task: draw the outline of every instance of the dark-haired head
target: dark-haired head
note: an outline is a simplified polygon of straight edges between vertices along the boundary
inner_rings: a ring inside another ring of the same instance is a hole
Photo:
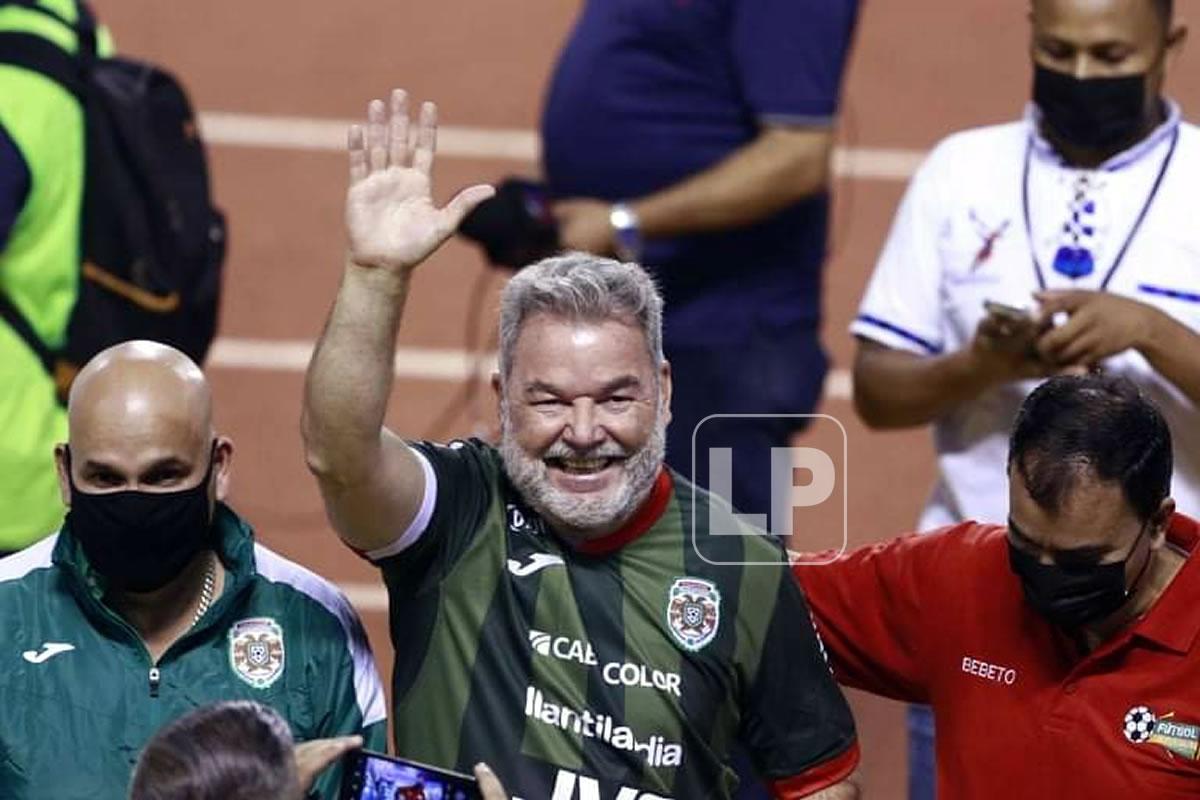
[[[147,744],[138,761],[130,788],[130,800],[299,800],[301,795],[293,754],[293,740],[287,724],[274,710],[254,702],[237,701],[220,703],[195,710],[164,727]]]
[[[1019,413],[1010,439],[1008,537],[1010,562],[1031,605],[1055,624],[1097,637],[1091,645],[1113,634],[1152,603],[1162,588],[1162,578],[1180,563],[1165,544],[1174,504],[1169,495],[1172,466],[1171,439],[1164,418],[1133,384],[1122,377],[1054,377],[1029,394]]]
[[[1096,481],[1118,485],[1131,512],[1142,522],[1148,522],[1159,510],[1169,494],[1173,462],[1171,437],[1165,419],[1132,382],[1124,378],[1103,376],[1063,377],[1047,380],[1026,399],[1018,415],[1010,438],[1009,471],[1019,477],[1026,491],[1039,506],[1051,514],[1058,513],[1081,482]]]
[[[1126,378],[1091,375],[1079,377],[1056,377],[1045,382],[1025,399],[1010,438],[1008,543],[1010,564],[1030,605],[1055,625],[1078,632],[1084,645],[1092,648],[1127,625],[1154,602],[1184,559],[1165,544],[1175,505],[1169,494],[1172,469],[1172,444],[1167,424],[1158,409]]]
[[[1070,164],[1094,167],[1148,135],[1167,118],[1163,95],[1171,53],[1180,52],[1187,35],[1186,25],[1173,20],[1173,0],[1031,0],[1031,56],[1036,68],[1032,96],[1041,111],[1040,131]],[[1096,94],[1098,86],[1107,86],[1109,91]]]

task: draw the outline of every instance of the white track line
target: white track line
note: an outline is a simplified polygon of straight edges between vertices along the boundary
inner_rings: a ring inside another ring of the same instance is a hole
[[[198,114],[203,137],[212,145],[220,146],[312,151],[342,151],[345,146],[347,129],[355,121],[288,116],[272,116],[220,111],[209,111]],[[540,160],[540,139],[534,130],[440,126],[438,133],[438,152],[442,157],[504,160],[535,164]],[[834,154],[833,165],[835,174],[840,177],[887,181],[908,181],[924,157],[924,152],[913,150],[878,148],[838,148]]]
[[[215,341],[208,357],[208,366],[216,368],[285,372],[302,372],[307,368],[314,346],[312,341],[236,339],[222,337]],[[394,365],[396,377],[416,379],[456,381],[466,379],[474,372],[488,378],[496,367],[495,355],[488,355],[478,358],[464,350],[431,348],[397,347]]]
[[[299,373],[306,369],[314,347],[314,342],[299,340],[263,340],[220,337],[214,343],[207,360],[209,368],[220,369]],[[494,353],[478,358],[464,350],[443,348],[398,347],[394,364],[396,377],[418,380],[462,381],[475,373],[487,379],[495,369],[496,361]],[[848,400],[851,396],[851,376],[846,369],[834,369],[827,376],[825,394],[827,399]]]

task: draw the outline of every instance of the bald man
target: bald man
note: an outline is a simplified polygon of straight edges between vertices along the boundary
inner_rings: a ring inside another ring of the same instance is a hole
[[[251,699],[276,708],[288,722],[297,741],[359,734],[373,750],[386,747],[383,691],[363,628],[345,597],[330,583],[255,543],[250,526],[223,502],[229,489],[233,443],[213,430],[210,388],[198,367],[179,351],[153,342],[128,342],[100,353],[79,372],[68,403],[69,441],[55,450],[67,518],[56,535],[0,562],[0,655],[6,666],[0,672],[0,796],[7,799],[123,797],[140,748],[160,726],[200,705],[222,700]],[[317,779],[314,794],[334,798],[341,777],[336,767]]]

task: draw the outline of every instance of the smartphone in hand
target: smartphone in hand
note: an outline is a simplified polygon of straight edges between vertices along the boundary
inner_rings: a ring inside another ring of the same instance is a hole
[[[342,786],[339,800],[479,800],[481,796],[477,782],[472,776],[366,750],[356,750],[346,755]]]
[[[1036,320],[1036,312],[1031,308],[1016,306],[992,300],[984,300],[984,307],[988,314],[1012,326],[1029,326],[1034,324]]]

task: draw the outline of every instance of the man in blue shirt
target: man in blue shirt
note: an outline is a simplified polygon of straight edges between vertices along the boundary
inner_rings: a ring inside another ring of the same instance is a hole
[[[640,262],[651,269],[664,295],[664,351],[672,366],[674,391],[667,445],[667,463],[708,487],[708,458],[693,459],[693,431],[706,416],[717,413],[779,415],[811,412],[819,401],[828,361],[820,342],[821,281],[829,214],[830,157],[841,79],[857,17],[858,0],[588,0],[560,58],[550,86],[543,117],[544,167],[565,247]],[[770,512],[770,448],[787,446],[798,420],[761,418],[705,425],[696,441],[697,454],[714,445],[733,448],[732,502],[743,512]],[[743,798],[767,796],[750,782],[743,762]]]
[[[707,458],[692,466],[692,433],[699,421],[713,413],[797,414],[812,411],[819,399],[828,361],[819,341],[821,275],[829,213],[830,154],[841,78],[857,16],[857,0],[590,0],[564,50],[551,83],[543,119],[544,165],[564,246],[641,262],[652,270],[665,296],[664,343],[676,383],[666,460],[707,487]],[[763,420],[726,429],[717,444],[734,447],[733,501],[742,511],[770,511],[770,448],[786,446],[796,421]]]

